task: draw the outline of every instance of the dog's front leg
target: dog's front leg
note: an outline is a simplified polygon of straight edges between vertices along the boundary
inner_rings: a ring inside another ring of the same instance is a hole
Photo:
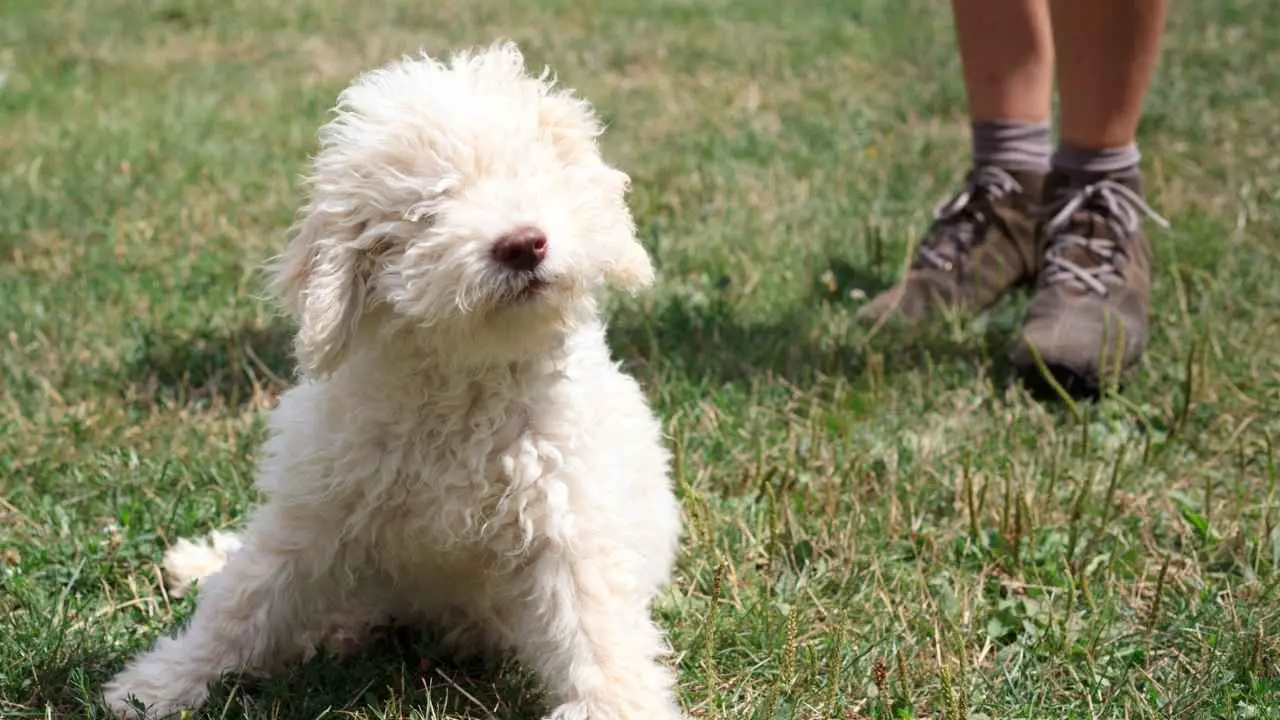
[[[609,573],[617,571],[608,557],[575,558],[560,551],[548,554],[527,568],[522,580],[528,591],[522,597],[515,643],[520,657],[535,669],[557,705],[546,720],[678,720],[683,717],[674,695],[674,674],[659,661],[667,649],[660,631],[649,616],[647,602]]]
[[[230,670],[264,671],[305,651],[298,639],[307,637],[305,621],[316,616],[315,603],[326,595],[319,579],[307,577],[308,568],[316,565],[305,555],[320,546],[303,537],[289,536],[271,522],[259,522],[250,528],[244,546],[230,556],[226,566],[203,581],[196,610],[187,628],[174,637],[162,638],[153,649],[134,660],[103,689],[107,705],[117,714],[138,715],[130,697],[146,708],[145,716],[163,717],[181,709],[196,708],[204,703],[210,684]]]

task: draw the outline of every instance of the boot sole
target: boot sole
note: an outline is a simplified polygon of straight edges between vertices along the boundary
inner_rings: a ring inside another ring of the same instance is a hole
[[[1055,383],[1073,400],[1096,400],[1101,397],[1103,389],[1096,374],[1080,372],[1064,365],[1048,363],[1044,366],[1052,378],[1052,382],[1035,366],[1017,368],[1017,373],[1022,383],[1035,398],[1041,401],[1061,400],[1061,394]],[[1123,391],[1124,384],[1122,380],[1116,388],[1117,393]]]

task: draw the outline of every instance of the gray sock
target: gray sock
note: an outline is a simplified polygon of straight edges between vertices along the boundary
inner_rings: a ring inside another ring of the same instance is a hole
[[[1100,149],[1087,149],[1061,143],[1052,156],[1051,164],[1053,168],[1075,174],[1090,175],[1099,175],[1122,174],[1138,167],[1141,157],[1136,142],[1120,147]]]
[[[992,165],[1006,170],[1044,172],[1049,168],[1051,148],[1049,123],[1029,123],[1014,121],[985,121],[971,123],[972,155],[974,167]]]

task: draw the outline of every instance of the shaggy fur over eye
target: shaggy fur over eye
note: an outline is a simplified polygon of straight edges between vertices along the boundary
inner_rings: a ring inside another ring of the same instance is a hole
[[[274,291],[298,325],[295,346],[301,376],[270,416],[270,434],[258,466],[257,483],[266,499],[240,532],[174,544],[163,561],[172,589],[182,592],[198,581],[197,608],[188,626],[133,661],[104,688],[105,702],[116,713],[159,716],[202,705],[211,684],[227,671],[271,672],[323,649],[345,653],[374,626],[393,621],[440,629],[459,652],[513,653],[535,671],[548,690],[553,720],[674,720],[680,716],[662,634],[650,617],[650,602],[669,581],[681,528],[659,424],[636,381],[619,370],[607,349],[599,302],[607,286],[633,292],[652,282],[654,273],[625,203],[628,178],[602,160],[596,143],[602,127],[587,102],[530,73],[515,45],[501,44],[439,60],[409,57],[364,74],[340,95],[334,119],[322,129],[304,206],[285,250],[271,267]]]

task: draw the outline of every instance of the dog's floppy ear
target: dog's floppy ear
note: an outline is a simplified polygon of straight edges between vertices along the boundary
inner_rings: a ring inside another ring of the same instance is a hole
[[[614,259],[605,266],[605,280],[610,284],[629,292],[637,292],[652,285],[655,279],[655,270],[648,252],[633,234],[617,251]]]
[[[337,216],[326,210],[312,207],[294,226],[290,243],[269,269],[272,288],[286,310],[298,323],[295,350],[300,367],[306,375],[317,376],[330,373],[342,362],[364,310],[367,286],[370,279],[370,242],[362,237],[367,224],[355,218]]]
[[[604,279],[609,284],[629,292],[637,292],[652,285],[655,279],[655,271],[650,255],[638,239],[634,220],[625,200],[630,184],[630,178],[626,173],[601,163],[598,177],[600,186],[614,198],[613,229],[610,235],[612,242],[608,243],[608,254],[604,266]]]

